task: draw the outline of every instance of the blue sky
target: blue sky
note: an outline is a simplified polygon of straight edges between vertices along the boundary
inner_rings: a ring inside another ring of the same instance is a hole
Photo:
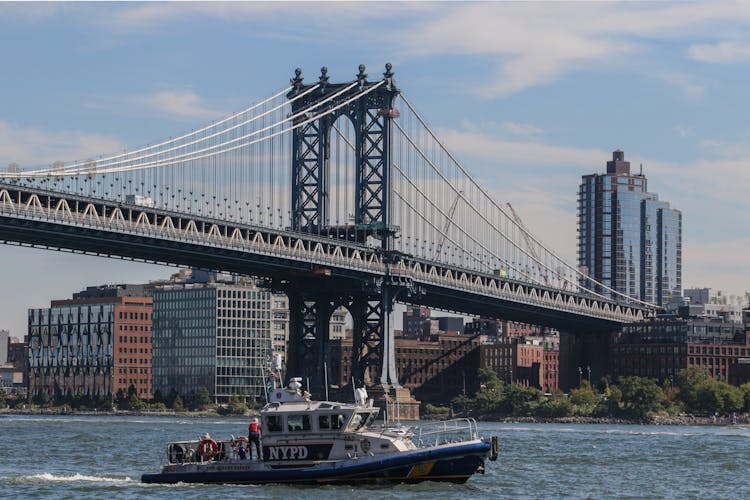
[[[573,261],[575,257],[575,199],[581,175],[601,171],[612,150],[622,148],[635,168],[642,164],[651,190],[683,212],[684,287],[705,286],[738,294],[750,289],[749,247],[750,127],[747,98],[750,81],[750,2],[580,3],[300,3],[0,3],[0,167],[15,161],[26,167],[82,158],[157,141],[196,128],[283,88],[298,66],[309,81],[317,78],[320,66],[327,65],[333,81],[351,80],[364,62],[373,80],[392,61],[398,85],[455,154],[503,201],[511,202],[535,235]],[[173,269],[1,245],[0,327],[23,335],[27,307],[42,307],[88,285],[163,278]]]

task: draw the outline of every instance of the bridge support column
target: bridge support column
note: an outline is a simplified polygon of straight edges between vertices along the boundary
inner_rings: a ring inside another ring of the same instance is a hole
[[[325,392],[325,378],[324,369],[329,366],[328,354],[329,328],[330,316],[332,311],[331,301],[327,298],[309,299],[298,293],[288,293],[289,301],[290,327],[289,337],[287,377],[302,377],[304,388],[309,384],[311,392],[315,394],[317,398],[322,398]]]
[[[611,349],[614,332],[610,331],[578,331],[574,332],[560,331],[559,372],[559,387],[566,392],[579,386],[583,380],[590,380],[592,384],[596,384],[600,379],[611,373]]]
[[[400,388],[396,369],[395,354],[395,338],[393,322],[393,305],[397,291],[386,285],[382,291],[382,309],[383,313],[382,322],[382,332],[383,354],[380,382],[382,386],[386,388],[391,387]]]

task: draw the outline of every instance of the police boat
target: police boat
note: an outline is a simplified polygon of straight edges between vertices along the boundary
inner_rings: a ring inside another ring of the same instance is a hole
[[[141,479],[144,483],[197,483],[242,484],[288,483],[334,484],[338,483],[446,481],[463,484],[475,472],[484,473],[485,459],[496,460],[498,455],[498,443],[496,435],[488,439],[479,436],[474,419],[456,419],[413,428],[397,425],[374,425],[379,410],[367,396],[364,388],[355,389],[355,403],[345,403],[311,400],[308,393],[301,391],[301,378],[293,378],[287,388],[275,389],[271,394],[270,401],[261,411],[262,451],[260,459],[248,456],[249,443],[245,437],[216,441],[205,435],[201,441],[168,443],[167,462],[160,473],[144,474]]]

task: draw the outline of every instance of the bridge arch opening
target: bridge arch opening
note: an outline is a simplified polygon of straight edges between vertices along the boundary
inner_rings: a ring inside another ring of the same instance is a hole
[[[328,187],[326,203],[327,207],[325,224],[330,227],[340,227],[355,224],[356,199],[355,195],[356,185],[356,134],[354,124],[347,115],[341,114],[331,125],[329,131],[329,155],[327,162],[326,183]]]

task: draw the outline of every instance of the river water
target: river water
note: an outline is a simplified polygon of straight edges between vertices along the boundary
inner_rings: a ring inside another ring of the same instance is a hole
[[[141,473],[158,471],[165,456],[165,443],[174,440],[196,439],[205,430],[218,438],[245,434],[247,419],[213,419],[104,416],[100,417],[30,416],[2,415],[0,424],[0,498],[147,498],[178,497],[182,499],[240,497],[278,499],[303,498],[348,499],[352,497],[386,499],[551,498],[750,498],[750,427],[706,427],[480,423],[480,434],[499,436],[501,447],[498,462],[487,462],[486,475],[474,475],[465,485],[426,483],[414,485],[335,486],[284,486],[144,485],[139,482]]]

